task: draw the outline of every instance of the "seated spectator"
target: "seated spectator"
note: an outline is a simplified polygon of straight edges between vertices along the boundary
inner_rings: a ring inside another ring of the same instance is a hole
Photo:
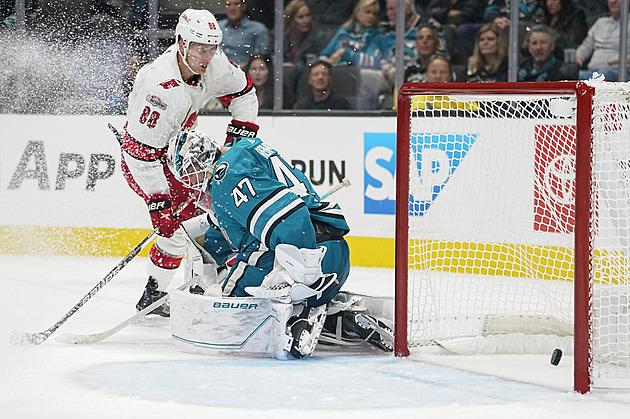
[[[223,3],[227,18],[223,19],[218,22],[223,34],[223,39],[222,43],[223,51],[230,60],[239,65],[243,66],[254,53],[266,53],[269,46],[269,37],[267,28],[261,23],[256,21],[250,20],[246,15],[246,11],[247,5],[245,0],[223,0]]]
[[[256,94],[258,99],[259,109],[273,109],[274,103],[274,70],[272,57],[268,54],[253,54],[244,67],[244,71],[249,75],[256,90]],[[285,90],[283,93],[283,108],[291,108],[293,93]]]
[[[575,61],[583,68],[586,64],[586,69],[580,70],[578,78],[581,80],[588,79],[594,71],[604,75],[608,81],[618,81],[619,43],[621,8],[621,0],[608,0],[608,5],[610,12],[610,16],[598,18],[588,31],[588,35],[577,49],[576,52]]]
[[[379,10],[378,0],[359,0],[350,19],[339,29],[333,38],[320,54],[320,58],[329,62],[332,66],[353,65],[362,68],[380,69],[383,64],[390,62],[390,57],[387,51],[384,39],[380,31],[378,18]]]
[[[274,95],[273,77],[274,71],[270,56],[266,54],[255,54],[250,57],[243,70],[249,75],[256,90],[256,94],[258,99],[259,109],[273,109]]]
[[[528,50],[531,56],[526,58],[518,68],[517,77],[517,81],[524,82],[559,81],[569,79],[569,71],[563,62],[555,58],[553,54],[555,45],[554,40],[555,35],[552,29],[543,25],[536,25],[530,29],[529,35]]]
[[[416,56],[414,49],[416,41],[416,35],[421,24],[421,16],[415,11],[415,5],[413,0],[405,0],[405,19],[404,42],[404,65],[407,66]],[[390,53],[393,59],[395,55],[396,35],[395,27],[397,14],[397,0],[386,0],[386,9],[389,27],[389,31],[385,33],[386,42],[388,45]],[[435,21],[436,31],[438,30],[439,23]],[[445,40],[443,47],[445,49]]]
[[[439,44],[437,30],[433,25],[427,23],[422,25],[418,30],[416,35],[415,50],[417,54],[417,57],[405,70],[404,82],[420,83],[425,81],[425,74],[430,58],[439,51]]]
[[[477,101],[463,100],[446,95],[417,95],[412,102],[412,110],[424,110],[433,111],[431,110],[475,111],[479,111],[479,105]],[[430,59],[425,78],[425,82],[430,83],[444,83],[453,81],[453,74],[450,59],[442,54],[434,54]]]
[[[393,109],[395,73],[396,24],[397,16],[397,0],[386,0],[386,13],[388,21],[388,30],[384,35],[391,59],[391,63],[384,64],[381,69],[381,74],[375,73],[364,76],[368,79],[365,81],[373,86],[377,86],[380,108],[385,109]],[[433,27],[433,33],[438,46],[438,49],[446,54],[446,43],[445,36],[440,33],[441,24],[433,19],[429,22],[421,19],[421,15],[416,12],[414,0],[404,0],[405,5],[404,20],[405,21],[403,63],[404,67],[413,66],[418,55],[415,49],[418,31],[424,25],[429,25]],[[425,57],[425,62],[430,55],[437,50],[431,50]],[[421,73],[423,74],[426,66],[422,66]]]
[[[449,58],[441,54],[434,54],[429,60],[425,74],[425,82],[430,83],[436,83],[453,82],[453,73],[450,60]]]
[[[511,0],[488,0],[483,16],[483,21],[478,23],[464,23],[458,26],[456,30],[456,37],[462,61],[466,63],[473,52],[476,35],[479,30],[484,23],[494,23],[502,29],[506,29],[510,23],[510,18]],[[539,7],[539,0],[519,0],[519,25],[526,25],[532,22],[536,12]]]
[[[335,94],[331,89],[332,78],[331,71],[331,66],[327,61],[319,60],[314,63],[311,67],[308,82],[312,90],[312,95],[297,101],[294,107],[296,109],[327,110],[331,109],[342,110],[351,109],[350,103],[344,98]]]
[[[468,62],[468,82],[504,82],[508,81],[508,40],[505,31],[492,22],[483,26],[477,34],[475,45],[473,53]]]
[[[556,54],[557,57],[564,57],[563,51],[566,49],[576,49],[586,37],[588,29],[585,13],[573,5],[573,0],[545,0],[541,2],[541,17],[536,19],[537,23],[543,24],[553,29],[556,34],[556,49],[561,55]]]
[[[310,9],[305,0],[291,0],[286,6],[284,10],[284,65],[294,66],[296,75],[301,75],[307,65],[312,64],[316,59],[322,47],[315,27],[316,25],[311,15]]]
[[[321,45],[327,45],[337,31],[352,15],[357,0],[307,0],[314,20],[318,23],[318,34]]]
[[[442,24],[451,24],[457,26],[463,23],[470,23],[481,22],[483,19],[485,0],[431,0],[427,11],[428,15]]]
[[[390,90],[393,85],[391,80],[381,71],[384,65],[391,64],[391,57],[385,39],[381,33],[378,19],[379,13],[379,5],[378,0],[359,0],[350,19],[341,27],[327,46],[320,52],[320,59],[327,61],[333,66],[353,65],[361,69],[361,85],[359,94],[362,98],[359,103],[359,109],[376,109],[378,105],[378,98],[381,92]]]

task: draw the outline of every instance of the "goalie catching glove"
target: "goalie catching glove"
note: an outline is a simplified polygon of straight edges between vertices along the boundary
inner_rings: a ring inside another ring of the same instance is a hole
[[[148,204],[148,209],[153,227],[158,229],[158,234],[168,238],[172,237],[179,226],[179,221],[174,217],[170,198],[169,194],[155,194],[150,196]]]
[[[227,138],[226,136],[225,146],[232,146],[235,139],[239,137],[250,138],[256,138],[259,126],[251,122],[241,121],[233,119],[227,127],[226,132]]]
[[[245,291],[254,297],[267,298],[284,303],[295,303],[313,297],[320,298],[325,290],[331,285],[338,282],[336,273],[328,274],[323,274],[321,268],[321,262],[326,252],[326,248],[310,249],[300,248],[287,244],[280,244],[276,246],[275,253],[274,269],[267,275],[259,287],[246,287]]]

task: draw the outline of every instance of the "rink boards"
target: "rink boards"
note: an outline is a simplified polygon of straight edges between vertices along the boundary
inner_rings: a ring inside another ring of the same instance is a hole
[[[0,121],[4,128],[0,151],[0,233],[5,238],[0,245],[0,253],[23,253],[118,256],[125,255],[150,232],[150,223],[145,204],[128,187],[120,171],[120,148],[106,124],[111,123],[121,130],[125,120],[124,116],[0,115]],[[346,176],[353,184],[331,197],[343,208],[352,229],[348,239],[352,252],[352,265],[357,266],[394,267],[394,219],[393,204],[395,195],[394,174],[396,117],[309,117],[276,116],[259,118],[260,137],[308,175],[316,190],[322,195]],[[200,116],[198,128],[222,139],[230,117],[226,116]]]

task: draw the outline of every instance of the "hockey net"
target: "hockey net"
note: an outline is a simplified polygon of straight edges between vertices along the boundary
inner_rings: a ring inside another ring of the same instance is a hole
[[[556,83],[408,84],[401,88],[398,105],[396,254],[396,354],[407,355],[410,348],[439,345],[458,353],[549,353],[557,346],[574,355],[575,390],[586,393],[591,386],[630,387],[630,159],[630,86],[625,83],[560,82]]]

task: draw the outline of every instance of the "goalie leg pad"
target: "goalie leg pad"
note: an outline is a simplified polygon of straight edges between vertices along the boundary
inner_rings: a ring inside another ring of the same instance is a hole
[[[326,306],[322,305],[317,307],[312,307],[304,306],[299,315],[290,318],[287,327],[287,333],[289,337],[286,349],[293,358],[300,359],[306,356],[312,355],[316,346],[326,318]]]

